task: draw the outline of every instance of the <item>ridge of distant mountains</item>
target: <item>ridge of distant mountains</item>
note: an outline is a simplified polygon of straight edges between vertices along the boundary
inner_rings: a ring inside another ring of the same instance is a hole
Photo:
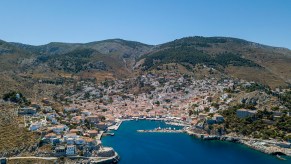
[[[236,38],[222,37],[204,37],[196,36],[194,37],[186,37],[162,44],[158,45],[149,45],[138,42],[119,39],[112,39],[87,43],[65,43],[53,42],[45,45],[35,46],[25,44],[8,42],[0,40],[0,76],[2,82],[1,86],[5,86],[9,83],[8,87],[25,80],[18,77],[18,75],[31,79],[51,79],[61,77],[91,77],[99,79],[112,79],[130,77],[142,72],[155,70],[166,64],[175,63],[183,67],[190,72],[194,69],[196,65],[205,65],[220,71],[227,75],[251,81],[256,81],[274,87],[287,85],[291,83],[291,51],[286,48],[281,48],[264,45]]]

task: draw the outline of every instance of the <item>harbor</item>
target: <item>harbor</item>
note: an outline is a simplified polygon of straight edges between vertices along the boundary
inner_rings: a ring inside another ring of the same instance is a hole
[[[248,147],[261,152],[266,153],[264,154],[274,155],[280,159],[286,159],[280,156],[280,155],[287,156],[291,156],[291,153],[290,144],[285,145],[285,147],[283,146],[277,146],[279,145],[283,145],[287,143],[283,142],[264,140],[254,139],[246,137],[239,136],[221,135],[212,135],[200,133],[196,133],[190,130],[186,130],[188,126],[182,122],[172,122],[167,119],[152,118],[148,118],[147,120],[162,121],[167,125],[183,127],[183,129],[178,129],[167,127],[169,128],[162,128],[160,127],[152,129],[146,130],[137,130],[137,132],[142,133],[185,133],[191,136],[195,136],[197,138],[204,140],[217,140],[230,142],[239,143],[247,146]]]
[[[221,135],[222,136],[216,135],[212,135],[200,133],[196,133],[190,130],[186,130],[188,126],[182,122],[174,121],[170,121],[169,119],[163,118],[134,118],[130,119],[124,119],[117,122],[112,126],[109,127],[108,130],[112,130],[117,131],[121,125],[124,121],[134,121],[132,122],[141,121],[148,121],[163,122],[165,125],[170,126],[176,126],[172,128],[170,127],[162,128],[159,126],[158,128],[148,129],[140,129],[136,130],[136,132],[141,133],[185,133],[191,136],[195,136],[197,138],[204,140],[217,140],[230,142],[239,143],[245,145],[250,148],[267,154],[274,155],[280,159],[286,159],[281,156],[281,155],[285,156],[291,156],[291,149],[289,148],[284,148],[276,145],[280,145],[280,142],[273,141],[273,142],[266,141],[237,136]],[[112,136],[116,135],[114,133],[106,132],[107,133],[102,133],[102,136]]]
[[[224,135],[220,136],[216,135],[211,135],[205,134],[195,133],[191,131],[187,130],[186,133],[191,136],[195,136],[197,138],[204,140],[214,140],[227,141],[231,142],[240,143],[247,146],[248,147],[266,154],[273,155],[282,155],[287,156],[291,156],[291,150],[289,146],[287,144],[285,148],[281,146],[281,147],[277,145],[282,145],[286,143],[282,142],[272,141],[264,140],[254,139],[246,137],[234,136]],[[282,160],[282,157],[280,156],[281,158]]]
[[[178,130],[182,127],[172,126],[167,124],[163,121],[137,120],[139,121],[132,120],[134,121],[126,121],[120,126],[118,130],[114,131],[115,137],[107,136],[102,137],[102,144],[112,147],[122,157],[119,162],[121,164],[131,164],[138,163],[142,164],[153,163],[158,163],[155,161],[163,161],[168,164],[183,163],[211,163],[215,159],[217,164],[229,164],[233,163],[240,164],[250,163],[279,164],[286,164],[290,162],[291,158],[283,155],[278,155],[287,160],[280,159],[275,155],[269,155],[255,150],[239,142],[240,137],[228,136],[218,137],[214,135],[208,135],[196,133],[187,133],[187,131],[175,133],[167,131],[169,128]],[[158,127],[165,130],[154,130]],[[145,130],[143,131],[137,131],[139,130]],[[234,159],[240,159],[238,161]]]

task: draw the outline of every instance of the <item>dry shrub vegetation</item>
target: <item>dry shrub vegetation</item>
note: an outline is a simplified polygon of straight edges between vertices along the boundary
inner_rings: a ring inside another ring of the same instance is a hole
[[[0,146],[0,156],[8,156],[20,154],[23,152],[26,152],[36,143],[37,139],[37,135],[33,133],[28,131],[26,128],[19,126],[19,119],[14,111],[15,107],[16,106],[4,104],[6,105],[1,104],[0,107],[1,112],[0,113]]]

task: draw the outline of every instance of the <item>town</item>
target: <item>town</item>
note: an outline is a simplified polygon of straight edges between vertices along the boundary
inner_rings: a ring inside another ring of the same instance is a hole
[[[260,111],[265,110],[272,111],[272,118],[268,119],[263,119],[265,123],[272,125],[276,119],[280,119],[284,115],[290,116],[290,112],[286,113],[287,108],[283,106],[276,106],[276,110],[274,110],[276,104],[280,104],[274,96],[261,100],[261,97],[269,97],[266,94],[260,91],[261,96],[256,98],[239,98],[240,92],[244,92],[248,88],[255,86],[255,82],[249,82],[242,80],[226,78],[213,78],[196,79],[188,75],[172,72],[160,74],[149,73],[133,79],[106,81],[97,85],[89,81],[80,81],[64,94],[62,93],[57,94],[52,98],[45,98],[38,102],[33,102],[28,106],[20,106],[15,109],[15,114],[22,118],[24,125],[27,129],[40,135],[40,140],[33,156],[42,157],[68,157],[72,159],[88,160],[92,163],[100,161],[106,161],[117,162],[119,157],[112,147],[102,147],[101,137],[105,135],[114,135],[114,130],[117,130],[123,121],[130,120],[146,119],[155,120],[163,120],[168,124],[182,126],[188,134],[197,136],[206,139],[213,139],[229,137],[231,141],[241,138],[241,142],[251,147],[256,144],[262,144],[255,149],[262,150],[270,154],[279,152],[287,155],[291,155],[290,149],[291,143],[282,139],[269,141],[267,137],[265,140],[253,139],[237,133],[229,132],[224,123],[226,119],[224,112],[235,104],[248,104],[237,108],[235,114],[238,119],[252,118]],[[62,109],[54,107],[56,102],[61,104]],[[21,94],[15,93],[15,99],[21,99]],[[252,140],[255,144],[249,144]],[[140,89],[135,92],[135,88]],[[268,147],[272,147],[273,152]]]

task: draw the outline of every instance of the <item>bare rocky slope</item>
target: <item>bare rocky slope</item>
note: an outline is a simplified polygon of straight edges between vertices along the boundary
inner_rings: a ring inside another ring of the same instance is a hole
[[[290,49],[273,47],[247,41],[241,39],[222,37],[187,37],[163,44],[153,46],[137,42],[115,39],[86,43],[59,43],[55,42],[39,46],[35,46],[18,43],[11,43],[0,40],[0,84],[1,82],[0,94],[9,90],[27,90],[23,92],[29,93],[33,90],[40,90],[51,87],[51,91],[55,88],[47,84],[61,84],[61,85],[83,79],[89,79],[98,81],[102,81],[108,79],[125,78],[136,75],[141,72],[157,69],[163,64],[172,63],[177,63],[183,65],[188,71],[192,71],[196,64],[203,64],[214,68],[230,76],[252,81],[256,81],[274,87],[285,86],[291,83],[291,53]],[[46,87],[42,86],[44,82]]]

